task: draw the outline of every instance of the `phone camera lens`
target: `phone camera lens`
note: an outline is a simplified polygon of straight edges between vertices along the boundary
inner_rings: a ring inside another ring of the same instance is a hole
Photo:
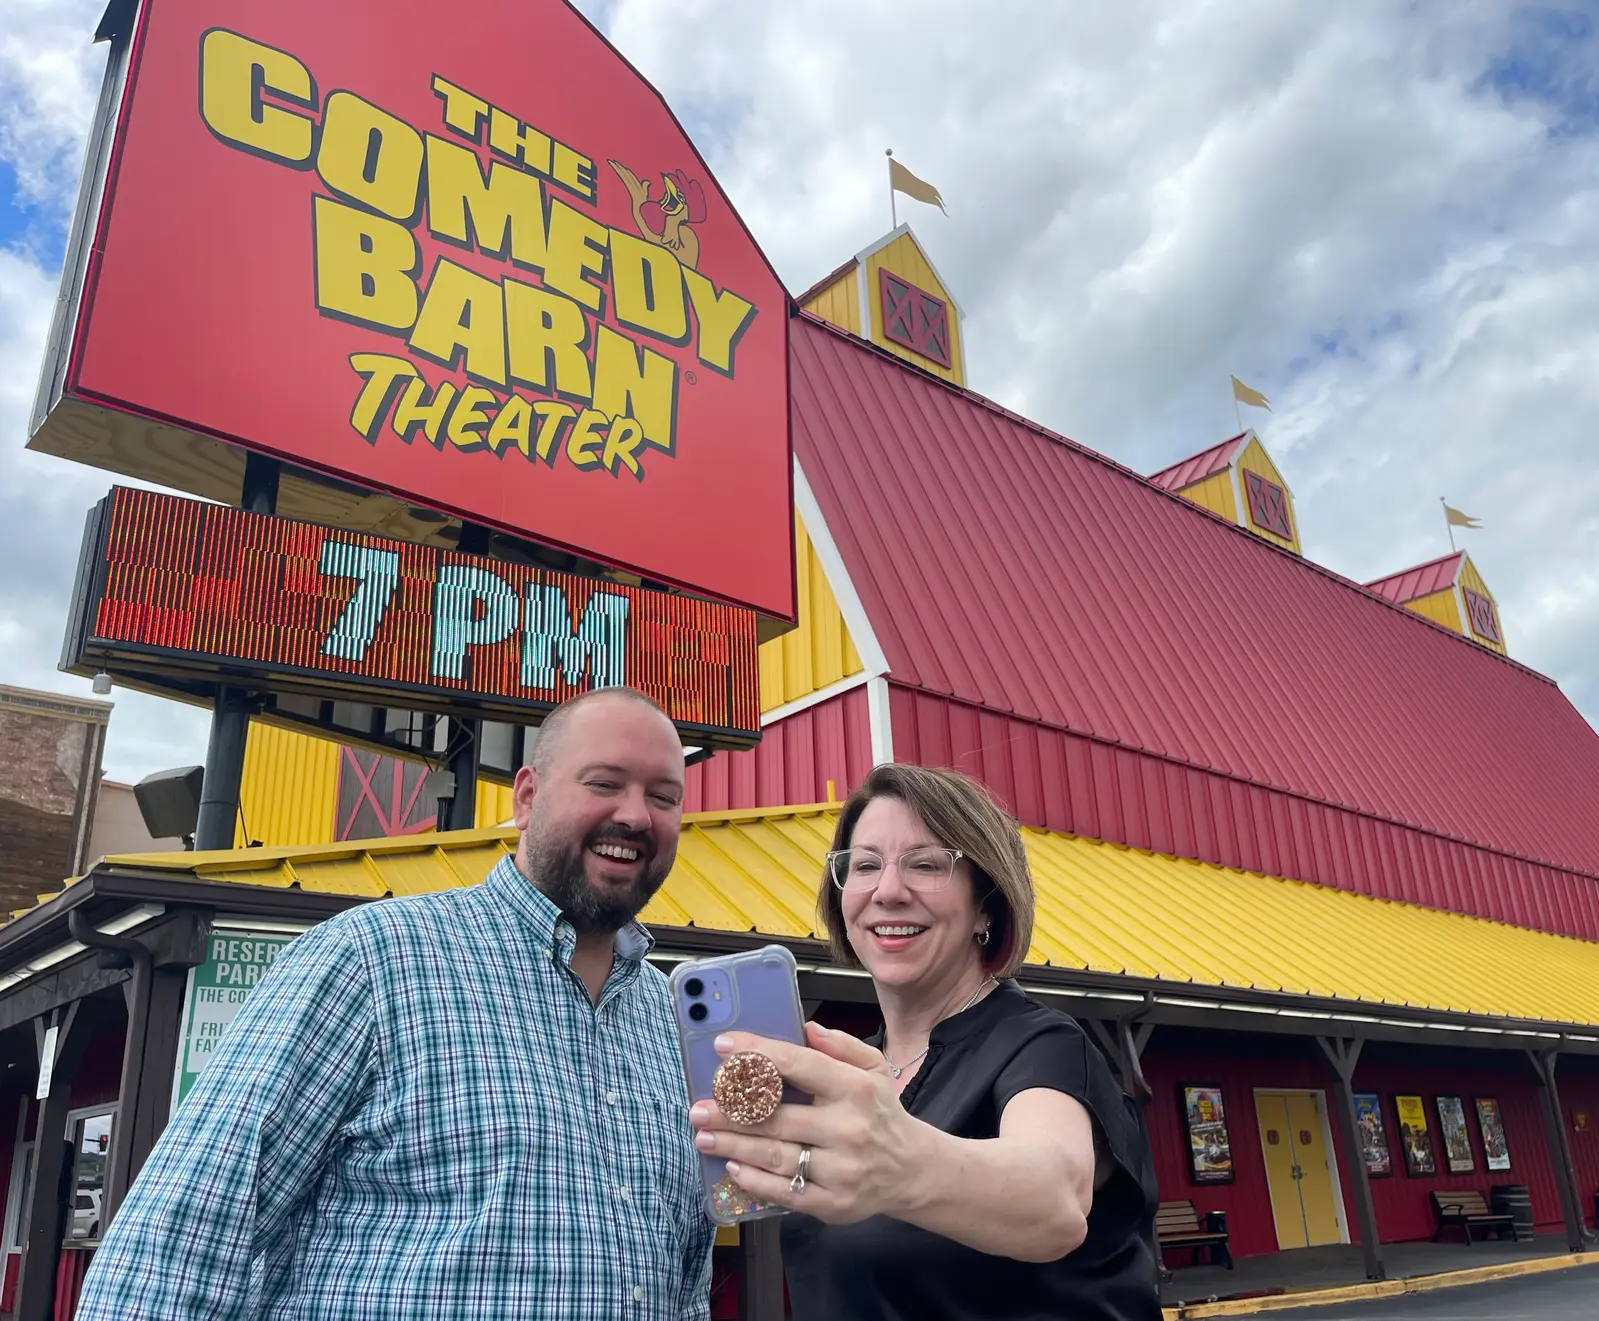
[[[696,1022],[704,1021],[708,1016],[709,1011],[707,1006],[702,1003],[694,1003],[689,1008],[688,1012],[691,1019]]]
[[[704,982],[697,977],[691,977],[685,981],[684,986],[685,993],[692,998],[696,998],[704,994]]]

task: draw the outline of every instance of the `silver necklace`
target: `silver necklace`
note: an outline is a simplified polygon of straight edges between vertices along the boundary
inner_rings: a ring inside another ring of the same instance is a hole
[[[896,1080],[900,1079],[905,1070],[919,1062],[930,1050],[930,1045],[903,1065],[896,1066],[884,1050],[884,1057],[889,1067],[892,1077]],[[964,1012],[974,1004],[988,985],[995,982],[995,978],[991,976],[980,983],[970,999],[952,1017]]]

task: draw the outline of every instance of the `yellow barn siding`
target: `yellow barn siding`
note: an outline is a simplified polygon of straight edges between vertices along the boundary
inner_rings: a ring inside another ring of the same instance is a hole
[[[852,268],[847,275],[834,282],[803,305],[805,310],[852,334],[860,335],[859,299],[858,295],[857,272]]]
[[[510,821],[512,814],[512,792],[511,787],[481,780],[477,783],[475,824],[478,829],[489,829]]]
[[[1455,591],[1452,587],[1428,594],[1406,603],[1407,608],[1458,633],[1464,632],[1462,621]]]
[[[795,526],[799,626],[759,647],[761,709],[768,712],[861,672],[864,667],[846,627],[836,599],[804,527],[796,511]]]
[[[1251,471],[1283,488],[1288,507],[1289,524],[1294,536],[1287,540],[1255,525],[1252,519],[1246,518],[1242,520],[1249,529],[1271,543],[1286,547],[1297,554],[1302,552],[1298,535],[1297,513],[1287,484],[1257,439],[1251,439],[1235,462],[1239,475],[1240,491],[1243,491],[1244,472]]]
[[[340,745],[332,741],[254,721],[249,728],[241,787],[242,824],[236,824],[236,842],[241,846],[256,840],[268,846],[321,844],[333,841]]]
[[[1501,639],[1505,637],[1502,617],[1499,613],[1496,599],[1467,555],[1463,560],[1458,579],[1460,585],[1463,589],[1473,591],[1494,603],[1495,622]],[[1506,654],[1506,649],[1502,642],[1497,644],[1468,631],[1468,636],[1480,644],[1500,654]]]
[[[906,233],[870,256],[866,263],[867,300],[871,310],[871,341],[902,359],[963,387],[961,335],[959,316],[948,291],[938,280],[914,239]],[[948,302],[951,367],[947,369],[887,339],[883,333],[879,272],[884,267],[919,288]]]
[[[241,847],[253,840],[268,846],[314,845],[334,842],[341,743],[253,721],[249,732],[241,791],[242,825],[236,827],[236,844]],[[492,828],[511,819],[511,788],[480,780],[476,790],[475,824],[479,828]]]
[[[1237,506],[1234,494],[1231,470],[1227,470],[1189,486],[1180,492],[1182,496],[1234,523],[1239,521]]]

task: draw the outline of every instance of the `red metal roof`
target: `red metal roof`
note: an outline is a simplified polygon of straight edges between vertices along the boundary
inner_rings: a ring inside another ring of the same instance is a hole
[[[1164,489],[1176,492],[1225,470],[1233,460],[1249,433],[1245,432],[1233,436],[1221,443],[1150,476],[1148,480]]]
[[[853,271],[859,264],[859,257],[851,257],[827,275],[794,298],[794,302],[802,307],[812,299],[830,287],[845,275]]]
[[[1525,858],[1599,876],[1599,738],[1550,680],[1381,599],[1351,581],[1275,547],[1105,458],[801,313],[793,324],[791,375],[795,451],[898,683],[1094,739]]]
[[[1465,552],[1456,552],[1440,558],[1367,583],[1367,589],[1392,602],[1401,605],[1454,585],[1465,556]]]

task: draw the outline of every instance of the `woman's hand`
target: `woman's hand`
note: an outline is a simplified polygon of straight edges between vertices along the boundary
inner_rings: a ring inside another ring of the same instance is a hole
[[[748,1194],[765,1202],[800,1210],[829,1223],[848,1223],[901,1210],[912,1185],[926,1126],[910,1117],[901,1106],[883,1054],[850,1035],[806,1023],[807,1048],[741,1033],[724,1034],[715,1044],[720,1056],[748,1050],[761,1052],[774,1062],[786,1083],[814,1097],[811,1105],[785,1104],[760,1125],[734,1126],[712,1100],[697,1102],[690,1113],[700,1151],[727,1160],[730,1175]],[[812,1150],[803,1189],[791,1190],[802,1147]]]

